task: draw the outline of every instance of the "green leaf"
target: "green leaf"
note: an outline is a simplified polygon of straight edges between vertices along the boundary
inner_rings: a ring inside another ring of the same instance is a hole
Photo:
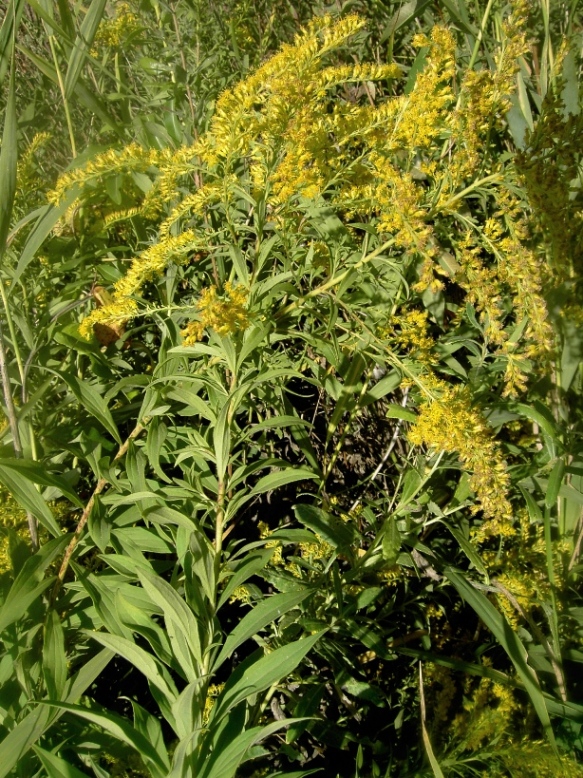
[[[62,711],[71,713],[96,725],[104,730],[114,738],[127,744],[146,760],[155,771],[156,778],[165,778],[167,774],[166,766],[147,738],[145,737],[124,719],[110,711],[101,712],[101,710],[91,709],[83,706],[59,702],[42,700],[39,704],[58,708]]]
[[[517,83],[517,88],[518,102],[522,115],[529,130],[532,132],[534,131],[534,123],[527,92],[522,74],[519,70],[516,75]]]
[[[393,371],[379,381],[367,390],[362,400],[362,405],[365,406],[373,402],[375,402],[392,393],[400,384],[402,379],[400,373]]]
[[[203,766],[201,771],[197,773],[197,778],[233,778],[239,766],[252,746],[285,727],[302,720],[291,718],[281,721],[275,721],[263,727],[254,727],[241,733],[230,743],[225,747],[217,748]]]
[[[64,90],[66,100],[70,98],[75,88],[92,45],[98,28],[102,18],[107,0],[92,0],[91,4],[86,14],[74,44],[73,50],[69,58],[67,70],[64,82]]]
[[[67,677],[67,659],[65,651],[65,641],[63,628],[58,613],[54,610],[50,610],[47,615],[45,622],[43,648],[43,671],[45,682],[49,696],[54,699],[60,699],[64,690]]]
[[[486,579],[488,582],[489,578],[488,573],[478,552],[472,544],[471,541],[466,538],[462,531],[445,522],[444,523],[456,540],[462,550],[466,555],[469,560],[474,566]]]
[[[13,289],[18,288],[17,283],[24,272],[35,257],[37,252],[57,223],[74,201],[78,193],[77,189],[73,187],[65,196],[58,206],[54,207],[49,205],[43,208],[22,249],[18,263],[14,272],[11,277],[11,285],[7,291],[10,296]]]
[[[380,41],[382,43],[389,39],[395,32],[395,31],[415,17],[420,15],[431,0],[409,0],[409,2],[403,3],[392,17],[383,32]]]
[[[290,468],[270,473],[260,479],[250,492],[251,497],[252,496],[274,490],[284,485],[298,481],[319,478],[310,469],[299,467],[290,467]]]
[[[22,472],[14,469],[11,465],[7,466],[0,464],[0,481],[23,508],[34,516],[56,537],[60,537],[62,533],[54,518],[53,514],[46,502],[34,486],[32,481]]]
[[[64,549],[70,539],[69,534],[50,541],[43,545],[40,550],[26,561],[16,577],[0,610],[0,634],[4,631],[8,626],[24,616],[31,605],[53,581],[53,577],[43,580],[44,572]]]
[[[226,585],[222,593],[217,606],[217,611],[226,603],[235,589],[242,584],[260,570],[264,568],[271,558],[274,552],[273,548],[259,553],[251,554],[244,559],[237,568]]]
[[[0,744],[0,778],[5,778],[28,751],[33,746],[38,743],[44,733],[56,720],[62,716],[63,710],[51,711],[48,707],[38,706],[16,725],[5,737]],[[111,652],[104,650],[87,662],[76,675],[68,683],[69,690],[65,698],[65,702],[75,702],[95,680],[105,668],[113,656]]]
[[[83,630],[84,633],[108,649],[116,653],[143,673],[150,683],[161,691],[168,701],[169,707],[178,698],[178,692],[170,677],[159,660],[137,645],[133,641],[117,635]]]
[[[68,762],[64,759],[51,752],[45,750],[38,746],[33,746],[34,751],[41,761],[46,771],[48,778],[87,778],[86,773],[82,772]]]
[[[314,506],[304,504],[294,505],[294,512],[298,521],[308,527],[330,544],[335,548],[345,548],[351,545],[355,539],[355,529],[351,524],[345,523],[322,510]]]
[[[257,659],[253,656],[238,667],[228,680],[222,692],[215,702],[209,723],[209,727],[214,726],[240,702],[268,688],[290,674],[322,636],[323,631],[279,648]]]
[[[150,741],[159,755],[161,760],[165,763],[168,772],[170,769],[170,764],[164,740],[160,721],[136,702],[131,700],[134,716],[134,727]]]
[[[446,568],[444,572],[447,577],[455,587],[464,600],[471,606],[479,617],[492,632],[511,660],[530,698],[534,708],[552,745],[556,744],[551,725],[548,709],[537,678],[533,670],[528,666],[527,661],[528,654],[524,646],[505,618],[486,597],[465,580],[463,576],[451,568]]]
[[[6,246],[6,241],[10,226],[16,186],[18,154],[17,141],[17,125],[15,101],[15,74],[14,53],[12,45],[10,46],[11,68],[6,105],[4,112],[4,126],[0,151],[0,180],[2,184],[2,192],[0,196],[0,262],[2,260]]]
[[[425,749],[434,777],[435,778],[445,778],[438,761],[437,762],[425,724],[422,720],[422,736]]]
[[[383,528],[382,539],[382,547],[383,557],[389,566],[395,565],[398,558],[401,546],[401,535],[397,526],[396,517],[392,516],[387,519]]]
[[[537,424],[543,434],[545,443],[549,452],[549,456],[552,458],[556,457],[556,445],[560,442],[554,419],[546,407],[539,403],[528,405],[520,403],[509,403],[508,408],[511,412],[515,412],[529,419]]]
[[[137,569],[136,572],[145,591],[155,604],[162,609],[166,627],[174,654],[188,681],[192,682],[199,678],[203,670],[203,655],[198,623],[192,611],[172,586],[163,579],[145,570]]]
[[[0,31],[0,85],[3,81],[11,59],[13,42],[16,38],[25,5],[25,0],[9,0]]]
[[[362,354],[356,353],[353,358],[350,364],[345,377],[341,392],[331,417],[329,419],[327,431],[327,442],[332,437],[344,413],[353,409],[358,400],[359,394],[359,383],[366,366],[366,362]]]
[[[148,459],[150,465],[157,476],[167,483],[171,483],[171,479],[164,473],[160,464],[160,459],[163,448],[168,432],[167,428],[160,417],[156,416],[149,422],[145,448],[145,453]]]
[[[51,473],[41,464],[32,460],[9,458],[0,458],[0,469],[8,470],[14,473],[22,476],[31,482],[36,484],[57,489],[63,496],[70,500],[73,504],[82,509],[84,505],[75,492],[71,490],[70,485],[65,479],[60,476]]]
[[[231,438],[229,417],[231,406],[231,397],[224,404],[220,412],[215,426],[213,432],[213,436],[217,479],[220,481],[224,480],[227,469],[230,452]]]
[[[121,446],[122,441],[110,411],[106,403],[95,387],[85,381],[79,379],[70,373],[64,372],[58,375],[69,387],[74,395],[85,410],[99,421],[102,425]]]
[[[415,413],[407,409],[402,406],[397,404],[392,403],[388,405],[386,413],[386,418],[395,418],[410,422],[415,422],[417,417]]]
[[[235,245],[229,245],[229,254],[240,283],[247,288],[249,287],[249,275],[246,260],[240,248]]]
[[[232,655],[233,651],[266,626],[296,606],[314,592],[307,587],[304,591],[290,592],[271,596],[263,600],[249,612],[245,616],[228,636],[218,657],[213,667],[215,673],[225,660]]]
[[[563,480],[565,469],[565,464],[564,460],[560,458],[556,462],[551,472],[548,482],[545,497],[545,507],[550,510],[556,504]]]

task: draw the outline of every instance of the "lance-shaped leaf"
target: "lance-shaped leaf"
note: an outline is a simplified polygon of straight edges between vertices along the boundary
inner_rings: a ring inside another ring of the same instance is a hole
[[[293,672],[298,665],[320,638],[324,632],[320,632],[279,648],[259,658],[253,656],[241,664],[229,679],[221,694],[217,699],[211,715],[212,722],[216,723],[241,701],[268,688]]]
[[[52,577],[43,580],[44,572],[66,546],[70,536],[62,536],[61,538],[52,540],[42,546],[40,550],[26,561],[13,583],[0,610],[0,633],[13,623],[23,616],[31,605],[53,581]]]
[[[313,590],[307,588],[303,590],[283,593],[271,596],[262,601],[249,612],[245,616],[228,636],[213,668],[214,673],[233,652],[239,646],[266,626],[302,602]]]
[[[93,0],[86,14],[74,44],[73,50],[70,56],[64,83],[64,88],[66,99],[70,98],[77,83],[93,42],[96,33],[102,18],[106,3],[106,0]]]
[[[0,778],[4,778],[11,773],[18,761],[39,741],[42,736],[63,714],[63,709],[57,709],[39,705],[35,708],[10,731],[0,744]],[[87,662],[72,679],[68,681],[65,696],[65,702],[75,702],[95,680],[108,664],[114,654],[108,650],[104,650]]]
[[[162,609],[167,631],[174,654],[188,681],[193,682],[199,677],[202,671],[203,658],[198,623],[193,613],[186,603],[169,583],[154,574],[142,569],[136,569],[137,573],[144,589],[153,602]]]
[[[124,719],[110,711],[103,711],[99,709],[92,709],[77,705],[61,702],[48,701],[42,700],[41,705],[56,707],[63,711],[72,713],[100,727],[116,739],[129,745],[148,762],[153,774],[154,778],[164,778],[167,774],[166,765],[148,739]]]

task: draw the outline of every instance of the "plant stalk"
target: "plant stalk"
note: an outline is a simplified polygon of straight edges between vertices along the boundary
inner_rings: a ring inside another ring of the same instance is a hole
[[[6,354],[1,324],[0,322],[0,370],[4,399],[8,421],[10,426],[13,442],[15,457],[20,460],[23,456],[23,452],[18,425],[17,417],[11,390],[7,367]],[[33,554],[39,549],[38,528],[36,518],[28,511],[26,511],[27,520]],[[4,291],[3,283],[0,283],[0,287]]]

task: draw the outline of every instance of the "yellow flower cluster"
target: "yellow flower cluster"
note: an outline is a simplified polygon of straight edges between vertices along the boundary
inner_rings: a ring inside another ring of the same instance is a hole
[[[220,695],[225,685],[224,683],[220,684],[212,684],[208,687],[204,707],[202,720],[204,726],[208,723],[216,698]]]
[[[434,228],[436,217],[451,214],[467,179],[475,177],[489,131],[502,123],[514,83],[518,57],[525,49],[526,4],[519,0],[504,25],[503,44],[497,55],[495,71],[468,69],[457,89],[454,35],[447,29],[436,25],[429,36],[416,36],[413,44],[428,49],[410,93],[376,100],[379,91],[372,82],[391,82],[402,74],[395,64],[328,65],[325,58],[362,29],[365,20],[351,13],[340,19],[320,16],[247,78],[220,95],[209,130],[192,145],[172,150],[145,150],[133,143],[123,150],[106,152],[61,177],[49,198],[56,204],[73,185],[78,188],[78,203],[97,197],[99,181],[114,173],[146,173],[152,184],[145,194],[131,192],[129,199],[143,199],[122,211],[104,210],[106,226],[138,214],[154,220],[167,211],[159,227],[159,242],[132,263],[127,277],[116,284],[113,309],[96,311],[82,329],[88,334],[94,322],[106,322],[108,314],[121,320],[136,314],[135,299],[145,282],[164,272],[171,258],[194,248],[196,226],[204,221],[206,209],[218,203],[227,210],[237,195],[243,169],[252,191],[265,192],[275,225],[297,217],[297,198],[316,199],[325,193],[328,203],[348,217],[361,216],[373,224],[381,236],[393,236],[395,248],[418,264],[419,279],[413,288],[416,293],[445,290],[447,273],[438,262],[444,251]],[[524,389],[529,360],[549,353],[551,337],[542,291],[542,272],[539,258],[525,246],[526,232],[519,224],[517,203],[499,186],[494,193],[500,211],[484,224],[470,223],[467,233],[454,232],[447,250],[455,254],[459,268],[454,279],[480,314],[489,342],[507,359],[507,394],[516,394]],[[219,298],[216,288],[202,291],[199,309],[209,323],[193,322],[184,330],[187,341],[196,342],[207,325],[223,333],[247,326],[244,303]],[[418,358],[429,359],[429,342],[409,343]],[[527,321],[518,343],[511,341],[508,332]],[[509,314],[505,303],[509,290],[516,308]],[[197,230],[201,249],[209,230]],[[195,191],[185,195],[185,186],[194,183]]]
[[[32,140],[18,161],[17,171],[16,190],[17,196],[38,188],[39,182],[36,159],[35,158],[38,153],[47,143],[51,137],[50,133],[46,132],[41,132],[34,135]]]
[[[450,153],[449,165],[441,167],[441,190],[437,208],[443,208],[451,194],[465,180],[473,176],[480,166],[483,158],[484,145],[488,143],[488,136],[492,129],[501,126],[511,105],[510,97],[515,88],[515,77],[519,69],[518,58],[529,50],[526,35],[526,21],[528,17],[528,0],[518,0],[512,4],[512,13],[502,24],[503,44],[495,58],[497,67],[493,69],[487,68],[480,70],[468,69],[463,77],[456,106],[449,119],[451,136],[449,141]]]
[[[127,43],[128,39],[142,28],[139,18],[132,10],[128,3],[123,2],[116,4],[116,12],[114,17],[110,19],[104,19],[99,26],[95,39],[95,46],[100,45],[116,49]]]
[[[468,388],[464,386],[450,386],[435,379],[432,391],[439,395],[438,399],[427,399],[422,402],[417,419],[409,432],[409,439],[415,445],[425,445],[430,449],[457,454],[462,465],[470,474],[469,483],[478,500],[473,512],[482,511],[486,520],[480,528],[475,531],[475,541],[480,542],[491,536],[510,536],[516,533],[512,525],[513,511],[508,496],[510,480],[499,446],[480,411],[473,406]]]
[[[486,677],[482,677],[470,696],[465,697],[463,705],[463,712],[458,713],[452,722],[451,729],[454,735],[463,742],[465,750],[472,752],[477,751],[482,745],[494,742],[504,734],[506,730],[510,730],[512,720],[520,710],[520,705],[515,698],[513,690]]]
[[[507,361],[504,396],[515,396],[526,389],[528,360],[547,360],[553,350],[554,338],[543,293],[543,268],[539,259],[525,244],[528,234],[518,203],[508,192],[499,192],[497,218],[491,217],[485,223],[481,234],[468,231],[456,244],[456,257],[459,267],[454,280],[465,290],[467,302],[474,305],[480,316],[486,338]],[[519,343],[509,338],[506,309],[504,303],[504,294],[509,292],[512,300],[512,324],[516,327],[526,322]]]
[[[94,324],[124,324],[138,313],[138,304],[133,297],[139,293],[143,284],[156,278],[165,270],[171,260],[177,257],[182,257],[194,248],[196,241],[193,231],[186,231],[180,235],[167,237],[166,240],[153,245],[143,252],[141,256],[133,261],[127,274],[114,284],[114,293],[111,297],[111,301],[101,307],[97,308],[88,316],[82,322],[79,329],[82,337],[88,339],[92,336]]]
[[[565,92],[564,78],[559,77],[554,89],[549,89],[544,99],[538,119],[533,132],[527,134],[525,149],[518,154],[517,162],[521,180],[527,191],[529,201],[533,208],[536,222],[544,242],[551,270],[561,282],[573,277],[574,272],[580,273],[583,266],[583,206],[579,181],[580,173],[580,139],[583,133],[583,112],[574,113],[566,110],[562,96]],[[566,52],[565,47],[558,53],[556,67],[559,68]]]
[[[320,537],[318,535],[316,541],[311,543],[303,542],[298,545],[302,557],[311,562],[330,558],[334,548]]]
[[[406,349],[409,354],[423,364],[429,365],[436,361],[433,352],[435,342],[429,333],[428,324],[428,312],[424,310],[412,309],[400,313],[391,318],[388,328],[384,328],[383,333],[384,337],[390,337],[400,346]]]
[[[247,605],[251,604],[251,593],[249,587],[245,585],[242,585],[235,588],[228,601],[232,604],[238,602],[240,602]]]
[[[159,164],[161,157],[161,153],[153,149],[144,149],[136,143],[132,143],[121,149],[112,149],[97,155],[88,162],[65,173],[58,178],[56,186],[47,196],[50,203],[58,205],[70,189],[76,186],[79,191],[79,199],[82,200],[84,191],[108,174],[115,173],[145,172]]]
[[[203,290],[198,301],[197,306],[200,318],[196,321],[189,322],[181,332],[185,346],[193,345],[202,339],[204,332],[207,328],[214,330],[220,336],[224,337],[234,332],[246,329],[250,323],[250,317],[247,309],[248,295],[244,288],[236,286],[227,281],[224,285],[223,294],[220,298],[214,285]]]
[[[408,98],[403,99],[403,105],[398,117],[396,131],[401,145],[410,144],[410,148],[421,149],[429,149],[445,130],[445,121],[455,97],[453,87],[456,66],[455,57],[455,39],[448,29],[441,27],[434,27],[429,40],[424,35],[416,35],[412,44],[418,47],[429,46],[429,51],[423,70],[418,74],[414,88]]]
[[[550,586],[546,565],[546,547],[542,525],[531,524],[528,513],[524,508],[516,512],[517,535],[505,544],[504,554],[500,555],[497,551],[485,549],[482,553],[482,559],[490,574],[516,598],[527,615],[542,602],[550,597]],[[498,605],[505,614],[509,622],[517,628],[519,621],[519,615],[506,596],[501,593],[495,597]],[[559,554],[555,554],[556,564],[555,579],[559,588],[563,579]]]
[[[503,761],[505,770],[504,775],[519,776],[523,778],[583,778],[583,766],[571,757],[563,755],[559,756],[548,741],[536,740],[526,738],[522,741],[510,743],[504,748],[500,750],[499,754]],[[492,778],[490,773],[487,778]]]
[[[451,708],[458,691],[456,683],[451,670],[442,666],[431,663],[426,663],[424,670],[424,680],[431,692],[431,710],[434,721],[441,723],[447,722],[450,716]]]

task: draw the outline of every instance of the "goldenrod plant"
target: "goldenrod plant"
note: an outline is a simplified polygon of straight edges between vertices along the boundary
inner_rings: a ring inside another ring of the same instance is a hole
[[[583,704],[580,687],[582,498],[580,285],[581,157],[577,3],[479,2],[257,3],[229,0],[217,6],[192,0],[30,4],[10,0],[0,32],[0,75],[4,75],[0,202],[2,423],[0,430],[0,641],[0,776],[203,778],[278,776],[575,776],[581,772]],[[45,129],[45,81],[59,119]],[[37,97],[26,106],[27,82]]]

